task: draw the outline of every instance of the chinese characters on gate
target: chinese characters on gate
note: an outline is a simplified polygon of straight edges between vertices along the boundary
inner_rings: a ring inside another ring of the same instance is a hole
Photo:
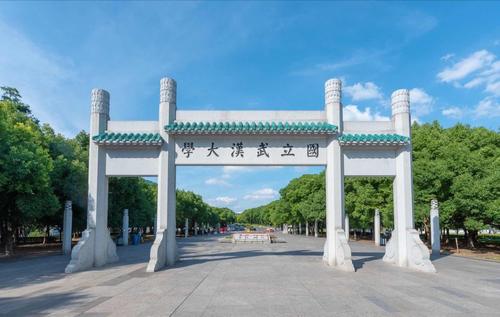
[[[242,159],[246,155],[252,155],[253,153],[246,153],[243,142],[236,142],[232,143],[230,156],[234,158],[242,157]],[[319,158],[319,143],[306,144],[306,156],[312,158]],[[185,157],[189,159],[196,149],[193,142],[184,142],[181,148],[181,150]],[[269,158],[270,154],[268,151],[269,144],[265,142],[261,142],[257,147],[256,155],[259,159],[259,157],[265,157]],[[296,150],[292,144],[286,143],[287,144],[282,146],[283,150],[281,154],[280,153],[281,157],[291,157],[295,156],[295,152]],[[207,149],[206,157],[219,157],[219,152],[218,154],[219,147],[215,145],[215,142],[211,142],[211,146]]]

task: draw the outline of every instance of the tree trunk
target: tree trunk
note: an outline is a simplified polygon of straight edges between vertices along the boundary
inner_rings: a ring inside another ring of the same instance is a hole
[[[13,237],[14,233],[9,229],[9,225],[7,223],[2,233],[2,236],[4,240],[4,252],[6,256],[9,256],[14,254],[14,241]]]
[[[468,247],[475,249],[478,244],[478,231],[476,230],[470,230],[469,232],[468,230],[467,243]]]
[[[427,217],[425,217],[423,222],[425,234],[426,243],[429,247],[430,245],[431,240],[430,237],[430,219]]]

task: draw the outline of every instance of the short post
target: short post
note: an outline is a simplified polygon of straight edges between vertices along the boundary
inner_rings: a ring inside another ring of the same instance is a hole
[[[440,231],[439,214],[438,201],[434,199],[432,200],[431,201],[430,220],[431,228],[431,236],[432,254],[435,255],[439,255],[440,253]]]
[[[128,209],[124,209],[123,212],[122,231],[122,235],[123,245],[126,246],[128,245],[129,235],[129,216]]]
[[[374,236],[375,244],[376,246],[380,246],[380,213],[379,209],[375,209],[374,224]]]
[[[64,216],[63,223],[63,252],[66,256],[71,254],[72,246],[72,201],[69,200],[65,202]]]
[[[347,241],[349,241],[350,234],[349,217],[347,213],[345,216],[345,233]]]
[[[185,235],[184,233],[185,238],[188,238],[189,234],[189,219],[187,218],[185,218]]]

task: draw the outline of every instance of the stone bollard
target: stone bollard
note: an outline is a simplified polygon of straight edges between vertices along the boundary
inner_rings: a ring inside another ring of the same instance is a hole
[[[128,245],[129,235],[129,218],[128,209],[124,209],[123,213],[122,230],[122,235],[123,245],[126,246]]]
[[[376,246],[380,246],[380,213],[379,209],[377,209],[375,210],[374,223],[374,236],[375,244]]]
[[[434,199],[432,200],[431,201],[430,220],[431,230],[431,236],[432,254],[435,255],[439,255],[440,253],[440,231],[439,214],[438,201]]]
[[[349,217],[346,213],[345,218],[345,233],[347,241],[349,241],[350,235],[350,228],[349,221]]]
[[[65,202],[64,216],[63,223],[63,252],[66,256],[71,254],[72,246],[72,201],[69,200]]]

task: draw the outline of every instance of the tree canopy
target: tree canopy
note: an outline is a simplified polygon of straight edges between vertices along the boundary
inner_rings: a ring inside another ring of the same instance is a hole
[[[447,229],[463,229],[472,243],[476,240],[478,231],[490,227],[500,227],[500,133],[483,128],[458,124],[449,128],[444,128],[437,122],[425,124],[414,124],[412,131],[415,222],[417,227],[426,228],[429,224],[430,199],[437,199],[440,204],[440,215],[441,227]],[[325,178],[324,173],[313,175],[304,175],[289,182],[287,186],[280,190],[281,198],[263,206],[245,210],[238,218],[241,222],[272,225],[304,223],[306,221],[325,220]],[[372,228],[375,210],[380,209],[384,227],[393,228],[393,212],[392,179],[380,177],[347,177],[345,181],[345,209],[350,218],[352,228]]]
[[[9,87],[1,87],[2,95],[0,99],[0,229],[1,243],[7,253],[12,253],[16,238],[34,229],[47,231],[52,227],[62,228],[64,202],[71,199],[73,205],[73,231],[80,231],[86,228],[88,158],[89,134],[82,130],[73,139],[57,133],[47,124],[41,125],[31,112],[30,106],[22,102],[22,98],[17,89]],[[129,223],[131,227],[154,227],[156,219],[156,203],[157,187],[155,183],[141,178],[124,178],[110,178],[109,187],[108,225],[113,228],[121,229],[123,210],[129,209]],[[224,225],[234,222],[236,217],[234,212],[227,208],[218,208],[207,205],[200,196],[188,191],[177,190],[177,222],[179,226],[184,226],[184,218],[188,218],[193,222],[214,226],[220,223]]]

